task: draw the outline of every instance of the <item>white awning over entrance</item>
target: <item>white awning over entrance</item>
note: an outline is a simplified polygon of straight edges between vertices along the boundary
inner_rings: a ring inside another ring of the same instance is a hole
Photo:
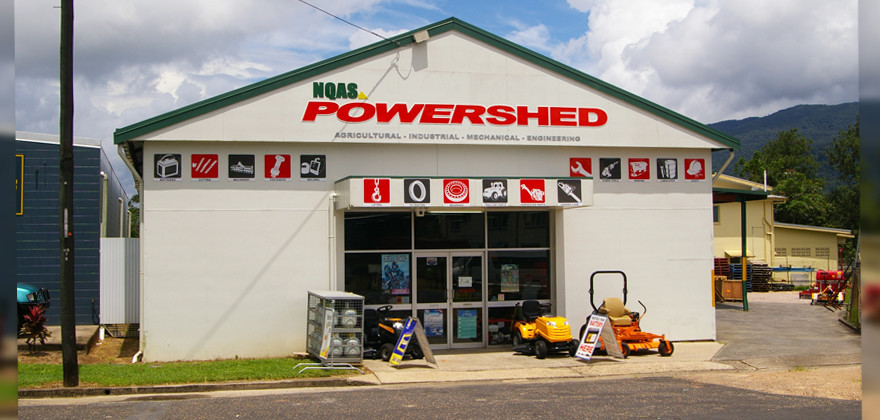
[[[576,207],[592,205],[593,183],[592,178],[481,178],[391,177],[375,177],[349,177],[336,182],[335,190],[338,195],[336,209],[358,208],[409,207],[444,208],[533,207]]]

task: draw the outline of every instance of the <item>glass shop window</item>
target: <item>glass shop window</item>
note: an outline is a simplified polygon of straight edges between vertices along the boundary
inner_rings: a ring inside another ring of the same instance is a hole
[[[376,250],[411,249],[412,243],[411,235],[412,229],[411,223],[412,213],[408,212],[346,212],[345,217],[345,250]]]
[[[487,214],[488,236],[488,248],[550,248],[549,212],[540,211],[538,212],[491,212]]]
[[[415,249],[471,249],[484,247],[484,217],[482,213],[447,213],[429,214],[415,218]]]
[[[411,253],[345,253],[345,290],[365,297],[365,304],[406,304],[411,303],[412,284],[411,279]]]
[[[488,256],[488,301],[496,301],[550,299],[550,286],[549,251],[489,251]]]

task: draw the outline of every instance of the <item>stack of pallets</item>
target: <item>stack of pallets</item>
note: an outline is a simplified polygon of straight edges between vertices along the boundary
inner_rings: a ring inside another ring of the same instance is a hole
[[[723,276],[730,279],[730,266],[728,260],[725,258],[714,258],[714,272],[715,276]]]
[[[767,264],[756,260],[755,262],[747,263],[746,286],[748,292],[767,292],[771,290],[771,286],[770,282],[772,277],[772,270]],[[731,275],[733,279],[742,279],[742,264],[730,264]]]

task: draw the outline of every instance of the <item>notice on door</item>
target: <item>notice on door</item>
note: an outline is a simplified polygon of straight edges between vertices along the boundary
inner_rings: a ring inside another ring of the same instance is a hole
[[[425,332],[428,337],[444,337],[444,310],[435,309],[430,309],[424,311],[424,326]]]
[[[457,338],[462,339],[477,339],[477,310],[473,309],[459,309],[457,312],[458,323],[457,324]]]

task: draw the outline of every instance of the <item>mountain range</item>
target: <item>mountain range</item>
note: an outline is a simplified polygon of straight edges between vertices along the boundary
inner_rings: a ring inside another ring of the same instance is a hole
[[[859,110],[858,101],[833,105],[799,105],[779,111],[763,117],[751,117],[739,120],[727,120],[709,124],[710,127],[739,139],[741,143],[741,150],[737,152],[733,162],[725,169],[724,173],[733,175],[734,164],[741,158],[750,159],[754,152],[770,141],[776,139],[778,133],[794,128],[802,135],[812,141],[812,150],[819,163],[819,175],[826,180],[826,186],[834,183],[834,172],[829,166],[824,152],[841,131],[856,123]],[[713,170],[717,171],[727,158],[727,151],[713,152]]]

